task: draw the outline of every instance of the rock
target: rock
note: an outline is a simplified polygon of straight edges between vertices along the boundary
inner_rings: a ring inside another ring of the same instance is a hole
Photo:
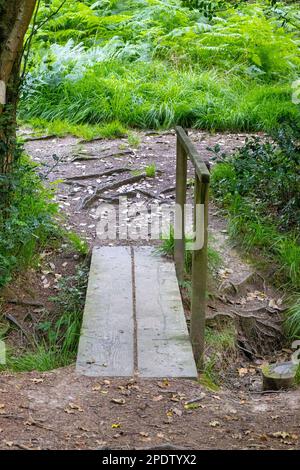
[[[298,366],[299,365],[290,361],[288,362],[269,364],[262,368],[263,384],[263,390],[272,390],[289,389],[294,385],[294,381]]]

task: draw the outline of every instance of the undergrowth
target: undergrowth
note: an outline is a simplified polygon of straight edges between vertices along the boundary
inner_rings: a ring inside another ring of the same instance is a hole
[[[239,240],[245,251],[261,254],[271,268],[273,281],[296,295],[291,298],[291,306],[287,319],[287,330],[290,336],[297,337],[300,333],[300,304],[299,300],[300,280],[300,180],[299,168],[300,164],[299,131],[289,126],[282,126],[281,130],[273,134],[273,140],[261,140],[257,138],[247,140],[245,146],[238,150],[232,155],[220,155],[219,148],[215,150],[219,161],[214,167],[212,174],[212,188],[214,199],[227,210],[229,217],[229,232],[232,237]]]
[[[75,361],[76,357],[81,327],[84,306],[88,275],[88,269],[86,265],[82,265],[78,269],[76,274],[62,280],[59,286],[59,294],[51,300],[56,304],[55,315],[38,324],[36,334],[39,338],[35,347],[24,354],[8,349],[6,359],[6,365],[1,367],[2,370],[24,371],[45,371],[69,365]]]
[[[162,241],[158,249],[160,253],[166,256],[174,258],[175,239],[174,232],[174,228],[172,225],[169,229],[169,232],[162,237]],[[222,265],[222,260],[221,256],[217,250],[215,250],[209,243],[207,252],[208,254],[208,268],[211,274],[214,274],[218,268]],[[189,250],[185,250],[185,272],[189,277],[192,271],[192,257],[193,251]],[[186,245],[193,242],[193,238],[187,234],[185,239]]]
[[[283,118],[299,119],[299,110],[291,99],[292,90],[291,85],[297,78],[300,69],[299,50],[299,32],[292,22],[281,22],[276,11],[269,8],[269,2],[260,1],[256,3],[240,2],[236,9],[226,2],[226,7],[206,14],[204,9],[194,9],[193,5],[176,0],[161,1],[157,0],[108,0],[98,2],[69,0],[62,9],[39,29],[35,37],[20,109],[20,117],[24,120],[42,124],[55,121],[61,132],[89,132],[83,125],[101,126],[116,120],[126,127],[149,128],[167,128],[178,124],[188,127],[197,127],[215,130],[272,130]],[[59,0],[53,0],[50,5],[42,7],[37,21],[42,21],[60,5]],[[298,13],[296,7],[283,5],[282,10],[292,18]],[[215,2],[202,2],[209,6]]]
[[[257,249],[267,258],[274,263],[273,276],[296,290],[300,288],[300,249],[299,240],[300,218],[300,178],[299,174],[300,154],[297,137],[290,138],[291,129],[282,129],[274,137],[275,142],[267,141],[262,141],[258,138],[247,140],[245,146],[238,150],[231,156],[221,155],[221,161],[215,165],[212,175],[212,187],[214,198],[227,209],[230,216],[230,234],[240,239],[244,248],[249,251]]]
[[[57,225],[54,220],[57,210],[57,205],[53,202],[54,188],[46,188],[38,175],[34,164],[30,162],[28,158],[23,155],[20,159],[17,166],[10,175],[5,176],[6,183],[9,187],[10,201],[9,205],[4,204],[0,209],[0,288],[10,281],[14,272],[23,270],[33,262],[37,253],[46,245],[48,246],[57,239],[59,232]]]

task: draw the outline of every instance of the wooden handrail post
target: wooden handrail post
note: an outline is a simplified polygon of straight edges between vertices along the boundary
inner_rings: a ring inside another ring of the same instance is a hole
[[[195,209],[194,226],[196,231],[198,224],[196,218],[200,216],[197,210],[197,205],[202,204],[204,205],[204,217],[202,231],[204,228],[204,242],[202,248],[193,251],[192,282],[191,320],[191,338],[196,364],[199,370],[203,370],[204,360],[205,313],[206,309],[207,264],[208,229],[208,210],[209,184],[201,182],[196,173],[195,178]],[[201,238],[199,234],[195,234],[197,236]]]
[[[187,156],[181,144],[180,140],[177,135],[177,146],[176,169],[176,208],[175,217],[174,240],[174,255],[177,277],[179,282],[182,282],[184,278],[185,252],[185,210],[186,198],[187,176]]]

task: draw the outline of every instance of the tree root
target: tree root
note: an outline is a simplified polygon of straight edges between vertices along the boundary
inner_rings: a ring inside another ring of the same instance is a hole
[[[119,201],[120,196],[124,197],[125,196],[129,198],[136,198],[138,193],[144,194],[146,196],[151,199],[155,199],[158,197],[157,196],[143,189],[139,188],[135,190],[131,190],[120,193],[116,193],[110,196],[106,196],[102,195],[101,198],[102,199],[109,202],[114,203],[118,203]]]
[[[92,205],[101,195],[104,192],[124,186],[129,184],[133,184],[138,182],[146,177],[146,173],[142,173],[138,175],[134,175],[112,183],[105,185],[100,186],[91,196],[88,196],[82,200],[81,209],[86,209]]]
[[[132,168],[125,167],[121,167],[119,168],[115,168],[103,171],[103,172],[91,174],[70,176],[66,178],[66,181],[78,181],[88,179],[96,179],[101,177],[108,176],[115,174],[132,171]]]
[[[21,325],[15,317],[8,313],[3,313],[4,318],[8,320],[8,321],[12,323],[19,328],[26,338],[30,344],[35,345],[36,345],[34,338],[32,337],[31,336],[27,330]]]
[[[76,154],[72,160],[72,162],[79,161],[94,160],[98,160],[104,158],[116,157],[127,156],[131,156],[135,153],[131,150],[123,150],[125,151],[121,151],[113,152],[103,155],[92,153],[83,153],[79,152],[77,156]],[[108,150],[109,149],[105,149],[104,151]]]
[[[55,135],[43,135],[41,136],[31,136],[21,137],[24,143],[38,141],[46,140],[50,140],[58,137]]]
[[[4,301],[10,304],[25,306],[42,307],[44,307],[44,304],[40,302],[36,301],[30,301],[15,299],[7,299]]]
[[[102,141],[106,139],[102,137],[94,137],[96,138],[88,139],[84,139],[79,141],[79,144],[87,144],[93,142]],[[127,134],[123,134],[122,137],[126,138],[128,136]]]

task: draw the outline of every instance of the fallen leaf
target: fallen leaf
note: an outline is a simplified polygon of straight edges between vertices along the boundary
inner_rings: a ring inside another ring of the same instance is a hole
[[[78,410],[76,411],[82,412],[84,411],[80,406],[74,403],[69,403],[69,407],[73,410]]]
[[[290,435],[290,434],[286,432],[282,431],[277,431],[279,432],[275,432],[270,435],[276,438],[280,438],[285,439],[291,436]]]
[[[219,421],[212,421],[208,424],[212,427],[216,427],[220,426],[220,425]]]
[[[180,417],[182,416],[182,411],[181,410],[177,408],[173,408],[173,410],[174,414],[175,414]]]
[[[33,383],[37,384],[45,382],[44,381],[44,379],[40,378],[32,378],[34,379],[30,379]]]
[[[112,401],[110,402],[116,403],[114,404],[124,405],[126,403],[125,399],[120,399],[114,398],[110,400]]]
[[[108,443],[106,441],[96,440],[96,444],[102,447],[103,446],[104,446]]]
[[[92,389],[92,391],[100,391],[101,389],[101,385],[97,384],[99,385],[95,385]]]
[[[121,427],[121,424],[119,423],[114,423],[111,425],[112,429],[116,429]]]
[[[11,447],[15,444],[14,443],[13,441],[6,441],[5,439],[4,443],[9,447]]]
[[[165,378],[162,382],[158,382],[157,385],[161,388],[167,388],[169,385],[169,381],[166,379]]]
[[[163,398],[163,396],[161,395],[159,395],[155,397],[154,396],[152,400],[155,402],[158,402],[162,400]]]
[[[198,409],[199,408],[203,406],[198,403],[186,403],[184,406],[185,409],[188,410]]]
[[[280,310],[280,308],[274,299],[270,299],[268,307],[269,305],[269,307],[274,309],[276,310]]]
[[[243,377],[248,374],[249,370],[246,368],[239,368],[238,371],[239,376],[242,377]]]

